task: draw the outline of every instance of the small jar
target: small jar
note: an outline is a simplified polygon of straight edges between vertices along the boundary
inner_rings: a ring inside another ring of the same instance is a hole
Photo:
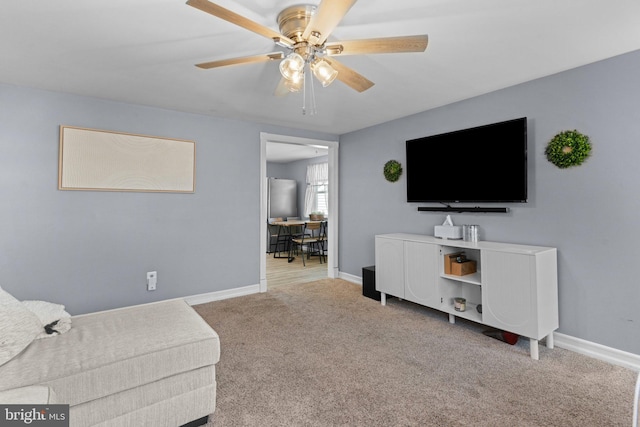
[[[454,309],[457,311],[464,312],[466,309],[466,299],[464,298],[456,297],[458,298],[454,298]]]
[[[477,225],[463,225],[463,241],[477,242],[478,240],[478,234],[479,226]]]

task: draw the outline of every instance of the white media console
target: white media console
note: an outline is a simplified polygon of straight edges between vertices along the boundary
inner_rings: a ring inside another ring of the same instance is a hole
[[[455,316],[530,338],[530,357],[536,361],[539,357],[538,340],[546,337],[546,346],[553,349],[553,331],[558,328],[557,252],[555,248],[482,241],[476,242],[440,239],[430,236],[398,233],[375,236],[376,291],[381,292],[381,304],[386,305],[386,294],[448,313],[450,322],[455,323]],[[465,252],[466,257],[477,262],[477,273],[460,276],[444,274],[444,255],[461,251]],[[453,299],[461,296],[467,300],[466,311],[455,311]],[[478,304],[482,305],[482,313],[477,310]]]

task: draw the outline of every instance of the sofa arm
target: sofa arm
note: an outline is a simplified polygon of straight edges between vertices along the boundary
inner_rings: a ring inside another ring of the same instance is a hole
[[[0,403],[5,404],[53,404],[58,403],[54,391],[48,386],[35,385],[31,386],[23,387],[0,391]]]

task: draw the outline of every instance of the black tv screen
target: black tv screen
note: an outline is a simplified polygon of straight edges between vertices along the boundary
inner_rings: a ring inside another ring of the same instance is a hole
[[[426,137],[406,141],[406,166],[407,198],[408,202],[518,202],[527,202],[527,118],[517,119]]]

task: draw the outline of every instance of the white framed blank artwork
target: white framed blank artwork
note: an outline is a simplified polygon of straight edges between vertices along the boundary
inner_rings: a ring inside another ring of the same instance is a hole
[[[195,189],[195,141],[164,138],[66,126],[60,126],[59,171],[58,186],[60,190],[167,192],[194,193]]]

